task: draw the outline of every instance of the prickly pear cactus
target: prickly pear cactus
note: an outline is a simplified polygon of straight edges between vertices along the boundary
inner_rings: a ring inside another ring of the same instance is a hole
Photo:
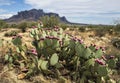
[[[116,65],[117,59],[107,59],[104,55],[104,49],[95,45],[91,44],[90,46],[86,46],[83,41],[83,40],[73,36],[68,35],[63,32],[62,28],[57,27],[48,29],[44,28],[39,24],[38,25],[38,26],[31,30],[30,35],[30,36],[32,39],[31,45],[32,43],[33,47],[32,49],[27,47],[27,45],[22,42],[22,36],[17,36],[13,37],[12,42],[15,46],[16,48],[16,52],[12,54],[10,53],[7,55],[5,55],[5,61],[14,65],[15,67],[17,63],[20,67],[22,69],[26,69],[26,73],[27,72],[25,77],[31,77],[31,76],[39,73],[43,73],[47,75],[47,74],[55,77],[60,79],[65,82],[66,78],[65,80],[64,75],[70,76],[70,79],[71,77],[73,81],[81,83],[104,83],[111,79],[110,76],[112,71],[110,71],[116,67]],[[23,70],[21,70],[22,73]]]
[[[53,54],[50,59],[50,65],[54,66],[55,65],[58,63],[59,58],[57,54]]]
[[[22,44],[21,39],[23,37],[19,36],[14,36],[12,41],[14,45],[21,45]]]

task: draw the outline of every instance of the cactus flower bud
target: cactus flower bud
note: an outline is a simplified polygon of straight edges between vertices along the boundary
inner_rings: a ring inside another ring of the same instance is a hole
[[[73,41],[77,41],[76,37],[73,37],[72,39]]]
[[[99,59],[95,59],[95,63],[96,62],[101,65],[105,65],[105,62],[103,60]]]
[[[99,50],[99,47],[94,48],[97,50],[95,51]]]
[[[17,37],[22,38],[22,35],[18,35]]]
[[[50,36],[46,36],[46,38],[50,38]]]
[[[16,35],[18,36],[13,36],[12,39],[21,38],[23,37],[20,35]]]
[[[100,50],[101,48],[104,54],[105,52],[105,47],[100,47]]]
[[[103,50],[101,51],[105,51],[105,47],[100,48]]]
[[[92,43],[91,46],[94,46]]]
[[[40,40],[45,40],[45,38],[40,38]]]
[[[116,57],[111,55],[109,59],[112,59]]]
[[[15,39],[16,37],[17,36],[13,36],[12,39]]]
[[[37,55],[37,53],[36,49],[31,49],[31,53],[35,55]]]
[[[93,46],[96,47],[95,43]]]
[[[83,40],[82,39],[78,39],[79,43],[82,44],[83,42]]]

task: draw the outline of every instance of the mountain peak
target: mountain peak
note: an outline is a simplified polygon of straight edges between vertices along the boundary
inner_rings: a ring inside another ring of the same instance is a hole
[[[59,14],[51,12],[50,13],[46,13],[41,9],[30,9],[32,10],[27,10],[18,12],[18,14],[17,15],[13,15],[13,16],[7,19],[4,20],[7,22],[15,22],[28,21],[35,21],[39,20],[39,18],[46,15],[50,16],[53,15],[59,18],[61,22],[68,23],[69,23],[65,17],[66,16],[60,17]]]

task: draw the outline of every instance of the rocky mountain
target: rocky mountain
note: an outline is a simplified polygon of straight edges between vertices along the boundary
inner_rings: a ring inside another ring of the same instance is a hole
[[[68,21],[67,21],[66,17],[62,16],[64,17],[60,17],[59,14],[55,13],[46,13],[41,9],[30,9],[32,10],[27,10],[19,12],[18,13],[17,15],[13,15],[13,16],[7,19],[4,20],[7,22],[15,22],[28,21],[36,21],[42,16],[48,15],[49,16],[53,15],[58,17],[59,18],[61,22],[67,23],[71,23]]]

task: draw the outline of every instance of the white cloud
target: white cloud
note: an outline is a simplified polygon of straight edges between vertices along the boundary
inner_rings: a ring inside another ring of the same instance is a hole
[[[54,12],[59,13],[61,16],[65,16],[69,18],[68,19],[75,17],[81,18],[85,17],[89,17],[92,16],[90,17],[104,18],[102,19],[107,18],[105,19],[109,18],[110,20],[114,20],[112,19],[120,17],[120,13],[115,14],[117,13],[115,12],[120,12],[120,4],[119,6],[120,0],[25,0],[25,3],[30,5],[34,8],[38,8],[43,9],[48,12]],[[97,20],[99,20],[98,18]]]
[[[14,1],[12,0],[0,0],[0,6],[6,5],[10,5],[14,3]]]
[[[12,0],[0,0],[0,8],[1,6],[0,11],[0,19],[5,19],[10,17],[13,16],[14,13],[10,12],[5,8],[4,7],[4,6],[14,4],[12,3],[16,3]]]
[[[0,19],[6,19],[14,15],[12,14],[0,14]]]
[[[13,12],[8,12],[7,10],[1,9],[0,10],[0,19],[5,19],[10,17],[14,15],[15,14],[17,13]]]

